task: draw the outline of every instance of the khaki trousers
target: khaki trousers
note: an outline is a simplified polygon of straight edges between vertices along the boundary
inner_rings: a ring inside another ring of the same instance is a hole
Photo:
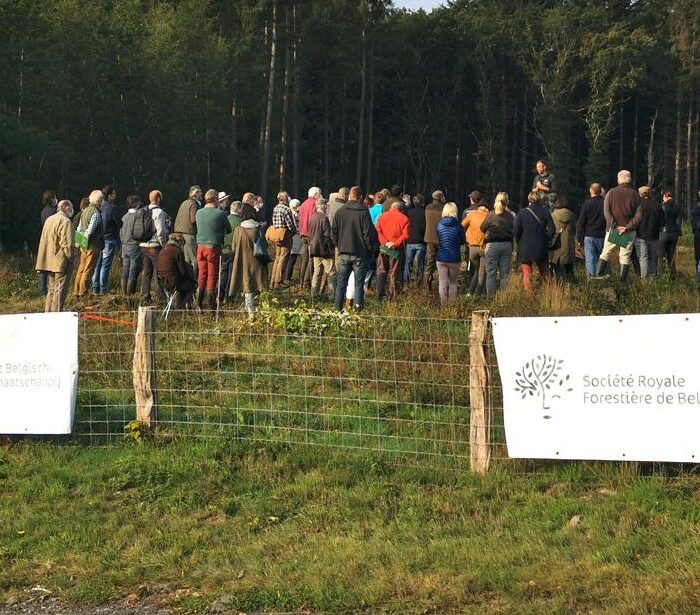
[[[325,257],[313,257],[313,275],[311,289],[312,296],[316,296],[319,294],[322,278],[322,274],[325,272],[327,279],[327,289],[330,297],[334,297],[335,281],[335,261],[333,257],[323,258]]]
[[[82,297],[87,291],[90,286],[91,279],[101,250],[91,249],[86,250],[80,249],[80,259],[78,269],[76,275],[74,287],[74,294],[78,297]]]
[[[63,310],[69,286],[69,282],[72,271],[72,264],[69,262],[64,273],[47,272],[47,279],[48,287],[45,303],[45,312],[59,312]]]

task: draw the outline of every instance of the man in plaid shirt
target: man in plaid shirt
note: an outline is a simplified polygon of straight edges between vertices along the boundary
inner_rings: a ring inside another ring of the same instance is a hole
[[[282,286],[284,276],[292,245],[292,238],[298,232],[296,221],[289,206],[289,197],[287,193],[283,191],[277,195],[277,204],[273,210],[272,221],[272,225],[266,235],[268,241],[276,246],[276,254],[272,269],[271,280],[271,288]]]

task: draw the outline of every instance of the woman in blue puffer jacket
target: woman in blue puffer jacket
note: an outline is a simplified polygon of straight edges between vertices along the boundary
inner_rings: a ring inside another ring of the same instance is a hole
[[[441,219],[437,226],[438,248],[436,258],[437,269],[439,278],[439,295],[442,304],[453,301],[457,295],[457,289],[461,260],[461,247],[465,242],[465,234],[458,220],[457,205],[451,202],[443,207]]]

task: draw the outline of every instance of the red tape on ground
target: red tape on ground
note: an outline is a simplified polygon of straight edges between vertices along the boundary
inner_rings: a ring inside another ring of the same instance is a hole
[[[89,313],[80,313],[80,317],[84,319],[95,321],[121,325],[128,326],[134,326],[137,324],[131,321],[127,321],[109,318]]]

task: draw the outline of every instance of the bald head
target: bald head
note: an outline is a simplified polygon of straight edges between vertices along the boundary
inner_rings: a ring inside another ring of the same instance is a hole
[[[589,191],[591,198],[599,196],[601,196],[602,192],[602,186],[598,183],[592,183],[589,188]]]

